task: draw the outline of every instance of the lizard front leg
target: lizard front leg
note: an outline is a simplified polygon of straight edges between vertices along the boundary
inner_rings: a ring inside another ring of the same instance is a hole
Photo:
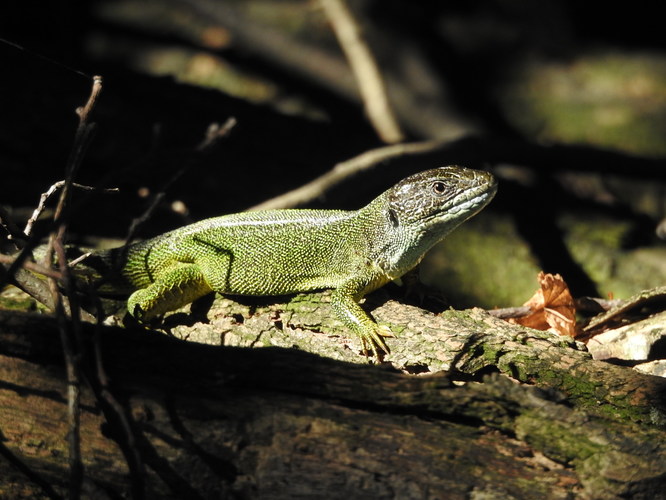
[[[392,336],[390,330],[377,324],[358,304],[369,288],[367,282],[355,279],[344,283],[333,291],[331,302],[333,309],[341,321],[361,339],[363,349],[366,353],[370,351],[375,357],[379,357],[378,350],[389,353],[390,351],[383,338]]]

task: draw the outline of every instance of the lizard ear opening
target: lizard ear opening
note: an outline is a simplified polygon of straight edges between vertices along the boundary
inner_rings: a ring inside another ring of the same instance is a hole
[[[394,210],[393,208],[388,208],[388,217],[393,227],[398,227],[399,225],[399,221],[397,215]]]

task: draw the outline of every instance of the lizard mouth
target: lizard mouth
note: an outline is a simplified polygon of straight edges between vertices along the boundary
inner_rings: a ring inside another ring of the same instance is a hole
[[[497,182],[493,179],[493,183],[478,184],[465,190],[447,201],[440,209],[426,217],[424,221],[427,225],[451,222],[456,224],[456,225],[475,215],[485,207],[494,197],[497,191]]]

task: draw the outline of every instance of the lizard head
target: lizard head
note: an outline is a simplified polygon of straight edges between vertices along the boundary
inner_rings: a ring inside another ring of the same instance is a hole
[[[419,245],[437,242],[463,222],[476,214],[491,201],[497,190],[497,183],[493,175],[487,172],[456,166],[447,166],[418,173],[404,179],[387,192],[388,203],[387,216],[395,228],[401,228],[401,232],[414,238],[413,243]]]

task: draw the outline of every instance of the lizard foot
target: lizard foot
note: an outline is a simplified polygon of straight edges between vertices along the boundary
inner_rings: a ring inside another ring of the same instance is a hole
[[[390,354],[390,349],[386,344],[384,338],[387,337],[396,337],[386,325],[376,325],[364,332],[360,336],[364,355],[368,357],[371,355],[379,360],[383,359],[383,354]]]
[[[146,301],[146,292],[143,288],[134,292],[129,298],[127,302],[127,309],[130,316],[140,323],[146,322],[149,318],[146,317],[146,308],[142,306]]]

